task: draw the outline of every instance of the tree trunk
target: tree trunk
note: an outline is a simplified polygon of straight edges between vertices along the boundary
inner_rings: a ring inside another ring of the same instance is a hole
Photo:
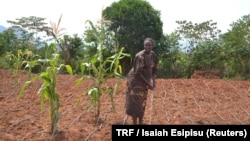
[[[61,43],[60,47],[62,51],[63,56],[65,65],[70,65],[71,67],[71,58],[69,49],[66,47],[64,47]]]

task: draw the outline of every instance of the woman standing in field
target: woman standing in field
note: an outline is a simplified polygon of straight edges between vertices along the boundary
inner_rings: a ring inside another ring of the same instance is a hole
[[[154,89],[156,85],[156,81],[155,81],[157,73],[158,68],[157,67],[158,62],[158,58],[156,54],[152,51],[153,47],[153,40],[150,38],[146,38],[144,41],[144,50],[141,51],[136,54],[135,57],[132,68],[129,72],[127,76],[128,80],[127,79],[126,100],[126,114],[132,116],[133,120],[133,124],[138,124],[138,118],[139,120],[139,124],[142,124],[144,115],[147,98],[148,93],[148,89],[152,90]]]

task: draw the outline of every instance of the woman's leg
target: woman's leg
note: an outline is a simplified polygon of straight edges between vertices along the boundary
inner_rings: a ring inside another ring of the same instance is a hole
[[[133,117],[133,124],[136,125],[137,123],[137,117],[133,116],[132,119]]]
[[[139,117],[139,124],[142,125],[143,121],[143,116],[141,117]]]
[[[139,94],[141,94],[140,105],[140,113],[138,119],[139,117],[139,123],[140,125],[143,124],[143,119],[145,111],[146,104],[147,100],[148,91],[146,90],[143,91]]]

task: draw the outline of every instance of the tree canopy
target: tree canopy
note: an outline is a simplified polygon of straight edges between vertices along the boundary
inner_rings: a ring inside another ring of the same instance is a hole
[[[162,28],[163,24],[160,18],[160,11],[157,10],[152,7],[147,1],[141,0],[120,0],[120,1],[112,3],[111,6],[110,6],[103,10],[103,16],[107,19],[112,21],[112,25],[109,28],[114,31],[117,38],[121,47],[125,47],[126,51],[130,53],[133,57],[135,53],[142,49],[143,49],[143,41],[146,37],[150,37],[154,39],[156,42],[160,39],[163,34]]]
[[[103,17],[106,19],[111,21],[112,23],[108,28],[115,33],[115,35],[119,43],[119,47],[124,47],[126,52],[131,54],[131,59],[134,57],[137,52],[143,49],[143,42],[146,37],[151,37],[154,41],[155,45],[159,42],[163,35],[163,31],[162,28],[163,24],[160,17],[160,12],[152,7],[148,1],[142,0],[121,0],[117,2],[113,2],[110,6],[103,10]],[[131,66],[131,60],[126,59],[122,63],[123,68],[125,68],[124,73],[126,74]]]

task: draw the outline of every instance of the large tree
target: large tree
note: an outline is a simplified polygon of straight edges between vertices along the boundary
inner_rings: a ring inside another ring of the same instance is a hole
[[[32,34],[29,33],[25,30],[21,28],[17,27],[11,27],[1,33],[0,34],[0,56],[5,54],[7,52],[11,52],[14,54],[16,54],[18,50],[22,50],[23,51],[27,49],[33,51],[34,49],[34,44]]]
[[[224,43],[223,45],[226,56],[225,68],[228,74],[232,76],[233,74],[234,76],[238,75],[245,79],[249,79],[250,77],[250,56],[249,58],[250,52],[250,14],[243,16],[235,22],[234,21],[231,25],[232,28],[226,33],[222,35],[222,40],[223,38]]]
[[[160,11],[157,10],[152,7],[149,2],[148,2],[144,0],[121,0],[117,2],[113,2],[110,6],[103,10],[103,15],[107,20],[111,20],[112,22],[111,26],[108,28],[113,31],[114,31],[117,38],[121,47],[125,47],[126,51],[126,52],[131,53],[132,59],[135,54],[138,51],[143,49],[143,42],[144,38],[149,37],[153,38],[155,41],[155,45],[160,40],[163,34],[163,32],[162,28],[163,24],[160,18]],[[124,68],[129,68],[130,63],[126,62],[124,66]]]
[[[189,53],[191,53],[193,50],[198,44],[199,43],[204,41],[216,39],[220,34],[221,32],[221,30],[217,29],[217,23],[211,20],[199,23],[192,23],[191,21],[187,22],[186,20],[182,21],[176,21],[177,24],[179,24],[179,26],[176,31],[179,33],[183,41],[184,44],[185,42],[185,45],[183,45],[184,49]]]
[[[11,24],[15,27],[20,27],[29,31],[31,32],[29,33],[36,33],[43,32],[45,28],[50,28],[47,25],[46,21],[45,23],[45,18],[38,17],[34,16],[28,16],[30,17],[26,17],[16,18],[15,21],[7,20],[7,22]]]
[[[65,28],[60,27],[61,20],[62,18],[62,14],[57,22],[50,22],[50,26],[49,27],[45,21],[45,18],[38,17],[34,16],[18,18],[14,21],[7,21],[7,22],[12,24],[14,26],[12,27],[17,27],[22,28],[26,30],[32,35],[45,32],[47,35],[47,36],[51,37],[52,36],[55,41],[60,48],[62,52],[63,57],[66,65],[71,65],[71,60],[70,51],[72,44],[73,43],[69,43],[69,36],[64,36],[66,37],[61,38],[62,35],[65,35]]]

